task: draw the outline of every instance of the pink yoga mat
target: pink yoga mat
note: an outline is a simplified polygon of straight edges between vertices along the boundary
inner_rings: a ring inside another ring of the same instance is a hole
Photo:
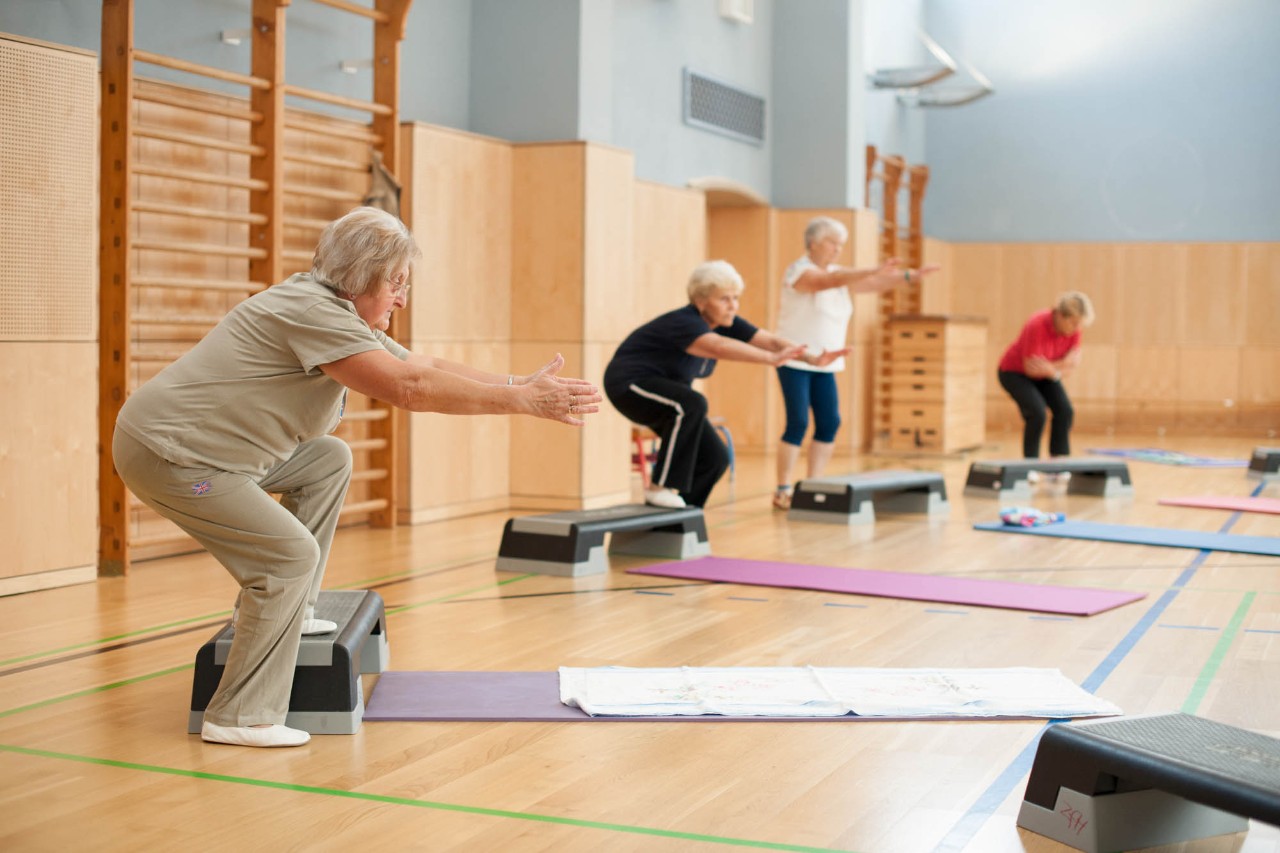
[[[742,584],[805,589],[852,594],[1084,616],[1096,614],[1145,597],[1145,593],[1115,591],[1096,588],[1053,586],[969,578],[726,558],[710,556],[696,559],[629,569],[628,573]]]
[[[1203,496],[1179,498],[1163,499],[1158,502],[1163,505],[1169,505],[1227,510],[1245,512],[1252,512],[1280,514],[1280,499],[1259,497]]]

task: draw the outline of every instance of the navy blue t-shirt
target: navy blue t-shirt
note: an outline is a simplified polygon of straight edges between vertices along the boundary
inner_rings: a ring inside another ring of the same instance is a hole
[[[679,309],[660,315],[632,332],[618,347],[604,374],[606,393],[622,392],[632,382],[655,376],[689,384],[695,379],[710,376],[717,360],[690,355],[685,350],[698,338],[710,331],[748,343],[755,335],[759,328],[738,316],[730,326],[713,328],[703,319],[694,305],[690,304]]]

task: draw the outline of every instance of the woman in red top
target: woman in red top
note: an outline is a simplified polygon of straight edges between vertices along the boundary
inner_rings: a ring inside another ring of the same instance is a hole
[[[1023,451],[1025,458],[1038,459],[1041,438],[1046,420],[1046,408],[1053,413],[1049,444],[1050,456],[1070,455],[1069,435],[1073,418],[1073,409],[1061,380],[1080,363],[1080,330],[1093,322],[1094,314],[1091,302],[1085,294],[1072,291],[1061,295],[1053,308],[1037,312],[1031,316],[999,362],[998,381],[1017,404],[1024,420]]]

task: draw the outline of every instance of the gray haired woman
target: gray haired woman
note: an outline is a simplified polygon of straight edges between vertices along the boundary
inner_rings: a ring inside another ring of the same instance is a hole
[[[737,315],[744,283],[738,272],[725,260],[702,263],[692,271],[687,286],[689,304],[655,318],[632,332],[617,349],[604,374],[605,393],[616,408],[631,421],[647,426],[659,436],[660,444],[646,503],[662,507],[703,506],[728,465],[727,448],[707,423],[707,400],[691,387],[693,380],[710,376],[719,359],[777,365],[802,355],[804,348],[758,327]]]
[[[311,272],[294,276],[238,304],[200,343],[129,396],[117,420],[112,455],[122,480],[147,505],[191,535],[223,565],[240,586],[234,636],[221,680],[205,712],[201,737],[206,741],[257,747],[297,746],[308,742],[308,733],[284,726],[301,634],[333,632],[335,623],[315,618],[314,610],[338,516],[351,476],[351,452],[347,444],[329,433],[340,423],[348,388],[407,410],[462,414],[527,414],[578,426],[602,399],[595,385],[556,376],[564,361],[559,355],[529,376],[498,375],[408,351],[385,334],[394,311],[406,305],[413,265],[420,252],[409,230],[394,215],[364,206],[329,224],[319,241]]]

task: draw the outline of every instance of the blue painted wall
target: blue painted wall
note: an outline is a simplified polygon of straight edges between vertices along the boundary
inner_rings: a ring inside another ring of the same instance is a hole
[[[772,28],[773,0],[755,0],[755,23],[744,24],[720,18],[715,1],[691,2],[684,0],[612,0],[612,137],[600,140],[634,151],[638,178],[682,187],[693,177],[718,176],[742,183],[768,198],[771,193],[771,159],[774,149],[769,129],[763,146],[757,146],[684,124],[682,117],[683,70],[684,66],[766,99],[771,110]]]
[[[861,3],[857,0],[815,0],[811,2],[779,4],[776,12],[773,47],[775,60],[772,126],[775,136],[772,202],[776,207],[855,207],[863,204],[865,90],[861,60],[862,20]]]
[[[1280,233],[1280,1],[1255,0],[925,0],[927,28],[942,45],[970,61],[991,79],[997,94],[966,107],[928,111],[926,149],[933,176],[926,200],[926,223],[930,234],[953,241],[1275,241]]]
[[[402,57],[402,117],[513,139],[589,139],[634,151],[638,178],[676,186],[705,175],[737,180],[781,206],[860,205],[864,144],[931,167],[925,214],[928,233],[952,241],[1280,241],[1280,0],[756,0],[756,21],[746,26],[719,18],[714,0],[414,0]],[[299,2],[288,7],[287,76],[292,83],[361,99],[370,97],[371,73],[343,74],[337,63],[371,55],[370,25],[323,6]],[[136,41],[141,48],[247,73],[249,48],[223,45],[218,32],[248,26],[250,0],[138,0]],[[925,57],[911,33],[919,19],[941,45],[991,78],[997,94],[965,107],[924,109],[903,107],[892,94],[866,90],[865,72],[920,61]],[[681,71],[686,66],[767,98],[768,138],[761,148],[682,124]],[[2,0],[0,31],[98,51],[101,5],[95,0]],[[147,67],[148,75],[192,83],[179,73]]]

